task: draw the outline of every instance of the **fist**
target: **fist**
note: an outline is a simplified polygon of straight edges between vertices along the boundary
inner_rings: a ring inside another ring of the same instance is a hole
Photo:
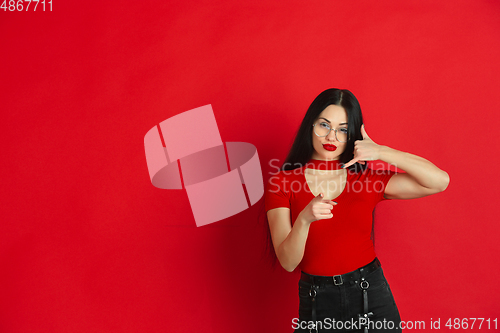
[[[329,219],[333,217],[332,210],[337,203],[331,200],[323,199],[323,193],[320,193],[319,195],[312,199],[308,205],[304,209],[301,213],[303,218],[309,223],[319,220],[324,219]]]

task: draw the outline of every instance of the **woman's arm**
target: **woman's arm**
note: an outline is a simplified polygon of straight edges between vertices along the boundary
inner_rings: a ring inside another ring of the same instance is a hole
[[[384,196],[388,199],[411,199],[423,197],[444,191],[448,186],[450,179],[449,175],[429,161],[416,155],[396,150],[386,146],[379,146],[379,159],[383,161],[396,166],[400,169],[406,171],[406,173],[400,173],[392,176],[386,186]]]
[[[303,257],[310,224],[306,223],[299,215],[292,228],[290,221],[290,209],[286,208],[276,208],[268,211],[267,213],[271,235],[275,252],[279,261],[283,268],[289,272],[292,272],[298,265],[301,261]]]
[[[397,174],[391,177],[385,189],[384,196],[388,199],[414,199],[444,191],[447,187],[450,181],[449,175],[429,161],[419,156],[393,149],[389,147],[376,144],[367,134],[363,125],[361,129],[363,140],[359,140],[355,142],[354,158],[343,166],[345,168],[357,162],[364,164],[364,161],[377,160],[381,160],[393,165],[406,172]]]
[[[332,210],[336,202],[329,200],[323,199],[323,195],[321,192],[317,197],[313,198],[307,206],[301,211],[292,227],[289,208],[275,208],[268,211],[267,214],[273,245],[278,259],[283,268],[291,273],[299,264],[302,260],[304,254],[306,241],[311,223],[320,219],[328,219],[333,217]]]

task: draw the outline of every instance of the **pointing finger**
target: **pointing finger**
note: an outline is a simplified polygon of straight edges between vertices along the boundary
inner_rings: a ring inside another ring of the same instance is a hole
[[[357,162],[358,160],[359,159],[355,158],[353,159],[347,163],[342,166],[343,169],[345,169],[350,166]]]

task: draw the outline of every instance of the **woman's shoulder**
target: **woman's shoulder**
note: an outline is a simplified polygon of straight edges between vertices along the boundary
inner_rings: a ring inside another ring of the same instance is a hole
[[[347,172],[353,177],[360,180],[365,180],[365,179],[373,181],[385,179],[388,177],[390,178],[393,175],[397,173],[397,171],[393,171],[384,167],[385,168],[379,168],[375,166],[370,165],[363,169],[364,170],[360,170],[357,172],[351,171]]]
[[[287,192],[290,188],[291,184],[296,182],[300,182],[303,180],[304,168],[298,168],[291,170],[279,170],[278,172],[271,174],[268,183],[268,188],[280,188],[280,190]]]

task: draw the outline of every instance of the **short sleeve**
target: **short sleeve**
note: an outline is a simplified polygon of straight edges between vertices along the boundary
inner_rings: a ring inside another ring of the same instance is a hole
[[[390,200],[392,200],[384,197],[385,187],[386,189],[387,184],[393,175],[397,174],[397,172],[396,171],[386,170],[372,170],[372,175],[371,179],[374,183],[375,190],[379,195],[379,201]]]
[[[266,188],[265,199],[265,210],[266,212],[272,209],[282,207],[286,208],[290,208],[290,192],[286,190],[286,180],[280,172],[270,177]]]

